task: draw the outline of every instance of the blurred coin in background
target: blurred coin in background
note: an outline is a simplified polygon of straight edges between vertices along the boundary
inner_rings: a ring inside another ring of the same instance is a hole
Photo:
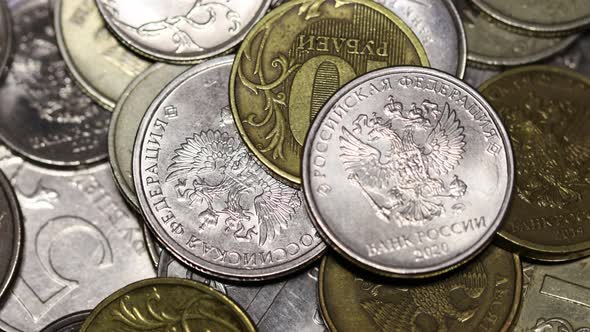
[[[79,332],[86,318],[90,315],[90,311],[82,311],[61,318],[44,328],[41,332]]]
[[[12,55],[14,45],[13,44],[13,24],[10,12],[6,4],[6,0],[2,0],[0,3],[0,78],[3,78],[7,71],[8,63]]]
[[[0,170],[0,265],[0,305],[2,302],[3,298],[15,276],[17,272],[17,264],[21,255],[22,245],[23,222],[16,195],[9,180]]]

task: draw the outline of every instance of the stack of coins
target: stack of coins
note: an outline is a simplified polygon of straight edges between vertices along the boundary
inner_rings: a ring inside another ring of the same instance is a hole
[[[385,332],[452,331],[590,332],[590,209],[590,110],[590,9],[588,0],[177,0],[0,0],[0,330],[10,332],[260,331],[265,332],[381,331]]]

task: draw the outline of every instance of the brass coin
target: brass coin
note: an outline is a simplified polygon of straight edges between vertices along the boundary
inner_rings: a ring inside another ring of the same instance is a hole
[[[272,11],[252,29],[241,46],[232,69],[230,84],[231,107],[240,133],[246,144],[261,161],[276,174],[294,184],[301,184],[300,167],[304,141],[312,120],[324,104],[341,86],[364,73],[381,68],[404,64],[429,66],[429,62],[423,47],[411,29],[398,17],[380,4],[362,0],[297,0],[288,2]]]
[[[55,26],[59,49],[72,76],[85,93],[108,110],[113,110],[117,101],[125,89],[134,78],[149,67],[150,63],[123,47],[107,29],[94,0],[57,0],[55,4]]]
[[[402,332],[415,331],[433,332],[488,331],[508,331],[516,315],[521,298],[522,282],[522,272],[519,257],[499,248],[491,246],[472,262],[453,272],[436,278],[416,281],[388,279],[381,279],[375,276],[361,274],[357,271],[353,272],[343,263],[330,256],[325,258],[320,269],[320,304],[323,316],[332,332],[361,331]]]
[[[249,318],[237,304],[224,295],[205,285],[197,282],[184,279],[166,278],[157,278],[144,280],[130,285],[116,292],[103,301],[95,308],[82,327],[81,332],[143,331],[158,332],[185,331],[209,331],[238,332],[255,331],[255,327]]]
[[[508,71],[484,83],[479,89],[501,116],[511,137],[516,165],[516,188],[513,201],[499,235],[506,243],[523,255],[540,260],[557,261],[572,259],[590,254],[590,136],[590,113],[587,108],[590,101],[590,79],[571,70],[546,66],[531,66]]]

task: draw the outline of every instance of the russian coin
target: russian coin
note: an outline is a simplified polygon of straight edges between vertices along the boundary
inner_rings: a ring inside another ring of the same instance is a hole
[[[547,1],[525,0],[471,0],[476,5],[493,18],[503,23],[516,28],[535,33],[562,34],[582,29],[586,27],[590,26],[590,6],[587,0],[557,0]]]
[[[153,264],[156,269],[158,269],[160,257],[162,254],[163,249],[161,247],[157,242],[154,237],[148,226],[144,222],[143,227],[143,233],[145,241],[147,251]]]
[[[430,62],[431,67],[461,78],[463,77],[465,71],[467,58],[467,50],[466,37],[461,18],[452,0],[439,0],[435,1],[423,0],[374,0],[389,9],[403,20],[413,31],[423,46]]]
[[[244,313],[240,307],[227,297],[209,287],[197,282],[174,278],[158,278],[140,281],[119,290],[100,303],[93,311],[82,327],[81,332],[142,331],[153,331],[157,328],[165,328],[169,331],[210,331],[255,332],[255,328],[248,316]]]
[[[319,269],[315,266],[288,279],[264,284],[241,285],[234,283],[221,281],[209,278],[181,264],[165,251],[163,251],[159,262],[158,277],[172,277],[189,279],[203,283],[217,290],[237,302],[249,315],[259,332],[272,332],[276,331],[291,332],[305,331],[310,332],[323,332],[327,331],[319,310],[317,288],[318,275]]]
[[[303,172],[305,198],[316,225],[338,252],[357,264],[376,273],[399,277],[423,277],[444,272],[468,261],[488,244],[499,227],[511,196],[514,172],[511,146],[504,128],[491,106],[469,85],[447,74],[432,69],[407,66],[378,70],[358,78],[337,92],[322,109],[313,125],[305,145]]]
[[[590,272],[590,259],[586,258],[571,263],[554,265],[530,264],[525,271],[528,275],[529,282],[527,292],[524,294],[519,315],[514,326],[514,332],[544,331],[551,332],[585,332],[590,330],[590,323],[587,319],[590,315],[590,284],[587,277]]]
[[[401,64],[430,65],[428,58],[419,40],[412,31],[400,18],[384,7],[372,1],[356,0],[338,0],[334,1],[318,0],[297,0],[288,2],[266,15],[249,33],[238,52],[230,81],[230,94],[232,111],[242,139],[259,160],[281,178],[295,184],[301,184],[301,159],[305,138],[312,120],[328,98],[347,82],[368,71]]]
[[[557,261],[571,259],[590,254],[590,214],[588,207],[590,200],[590,134],[587,129],[590,119],[587,109],[590,79],[573,71],[557,67],[541,66],[532,66],[508,71],[489,80],[480,87],[482,93],[502,117],[511,137],[518,166],[514,200],[499,234],[510,246],[522,254],[535,259]]]
[[[468,60],[474,63],[492,66],[514,66],[532,63],[545,59],[562,51],[575,41],[578,35],[563,37],[544,38],[519,34],[503,28],[484,15],[465,0],[454,0],[463,20],[467,37],[468,51]]]
[[[0,304],[4,295],[15,276],[17,264],[21,255],[22,225],[21,216],[17,200],[16,195],[9,181],[0,170],[0,253],[2,253],[0,256]]]
[[[90,311],[82,311],[64,317],[59,319],[43,329],[41,332],[79,332],[86,318],[90,315]]]
[[[12,21],[11,17],[10,12],[5,1],[0,1],[0,77],[3,77],[6,72],[7,66],[13,50],[13,38]]]
[[[154,64],[135,79],[125,90],[117,103],[111,121],[108,138],[109,158],[116,181],[125,198],[138,210],[139,206],[133,182],[132,162],[133,146],[140,123],[151,103],[165,86],[189,67],[185,66],[177,66],[162,64]]]
[[[149,66],[149,62],[138,57],[118,43],[105,26],[94,0],[56,0],[55,5],[55,26],[59,48],[69,71],[74,79],[89,96],[108,110],[113,110],[115,104],[131,81]]]
[[[0,101],[3,106],[0,110],[0,129],[0,139],[14,151],[31,160],[50,166],[76,166],[89,164],[107,158],[107,132],[110,114],[104,111],[83,94],[67,74],[64,63],[60,56],[50,18],[48,2],[43,0],[26,0],[11,3],[11,8],[14,18],[14,29],[16,50],[11,68],[3,85],[0,89]]]
[[[485,251],[476,259],[460,269],[434,279],[423,280],[419,283],[400,280],[388,280],[361,273],[352,269],[345,264],[330,256],[325,258],[320,269],[320,301],[321,309],[327,324],[333,332],[360,331],[405,332],[410,331],[509,331],[515,319],[521,298],[522,282],[522,271],[518,256],[492,246]]]
[[[302,205],[303,193],[274,179],[247,150],[243,145],[234,124],[229,105],[228,94],[229,76],[234,57],[229,56],[212,60],[192,68],[177,78],[154,100],[142,122],[135,145],[133,165],[135,186],[143,213],[156,236],[178,259],[196,269],[226,279],[266,279],[281,276],[304,266],[320,256],[326,248]]]
[[[134,216],[118,193],[107,164],[103,164],[87,170],[64,172],[38,168],[15,157],[2,159],[0,166],[13,183],[24,217],[24,230],[23,253],[18,274],[9,294],[0,308],[0,330],[11,332],[39,331],[50,323],[73,312],[91,309],[113,291],[132,282],[155,276],[154,270],[145,249],[140,226]]]
[[[195,0],[169,3],[158,0],[95,0],[108,26],[121,41],[143,55],[162,61],[177,63],[193,63],[200,60],[224,53],[238,44],[252,27],[268,10],[271,0],[254,0],[244,1],[240,0],[212,1]]]
[[[289,0],[271,0],[271,4],[270,6],[271,8],[275,8],[281,5],[287,1]]]

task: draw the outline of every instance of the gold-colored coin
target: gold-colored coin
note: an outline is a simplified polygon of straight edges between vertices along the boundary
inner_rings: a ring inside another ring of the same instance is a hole
[[[287,3],[272,11],[251,30],[239,50],[232,71],[230,86],[231,107],[241,135],[247,145],[264,164],[281,177],[295,184],[300,184],[300,166],[304,141],[312,120],[331,96],[343,85],[360,75],[376,69],[404,64],[429,66],[429,62],[422,45],[408,26],[388,9],[372,1],[360,0],[294,0]]]
[[[522,268],[518,257],[497,247],[491,246],[472,262],[462,268],[436,278],[416,281],[383,279],[376,276],[363,274],[359,271],[350,269],[345,263],[332,257],[325,257],[320,270],[320,306],[325,320],[332,332],[361,331],[402,332],[415,331],[427,332],[496,331],[508,331],[517,313],[522,291]]]
[[[116,292],[103,301],[94,309],[81,328],[81,332],[143,331],[156,332],[187,331],[234,332],[245,332],[256,331],[250,319],[238,305],[224,295],[203,284],[191,280],[168,278],[158,278],[145,280],[132,284]]]
[[[535,259],[551,261],[561,261],[590,255],[590,129],[590,78],[566,69],[544,66],[531,66],[508,71],[484,83],[479,89],[500,115],[511,137],[517,173],[515,194],[504,224],[499,234],[505,243],[522,254]]]

